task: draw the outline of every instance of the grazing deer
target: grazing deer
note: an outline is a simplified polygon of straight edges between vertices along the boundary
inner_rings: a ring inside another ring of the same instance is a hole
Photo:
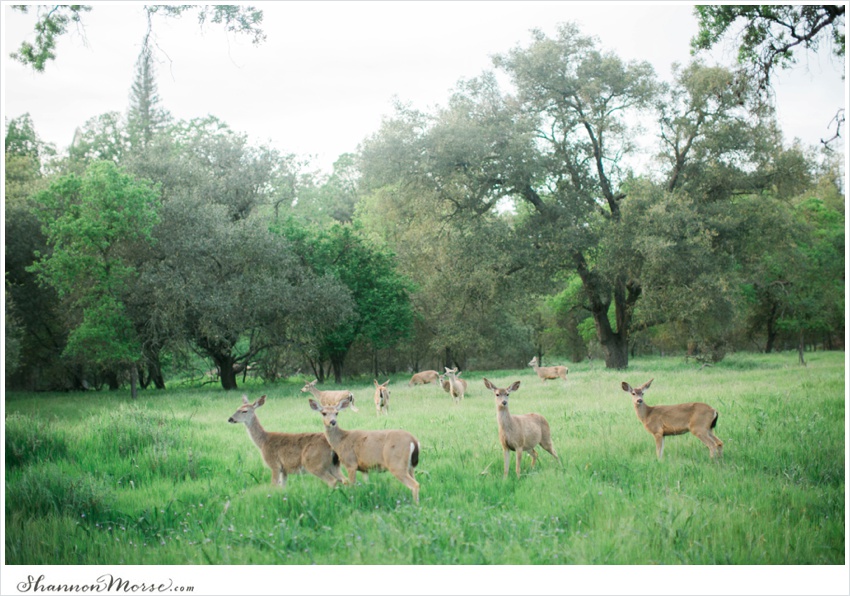
[[[387,470],[412,491],[414,503],[419,503],[419,484],[413,476],[413,472],[418,463],[420,448],[419,441],[409,432],[402,430],[359,430],[345,431],[340,428],[337,422],[338,413],[349,406],[349,399],[344,399],[335,405],[321,405],[310,398],[309,403],[311,408],[322,414],[326,439],[338,455],[342,466],[346,468],[349,484],[355,486],[356,474],[359,470],[367,476],[370,471]]]
[[[317,379],[306,384],[301,390],[301,392],[308,392],[318,399],[322,405],[335,405],[343,399],[349,398],[351,410],[355,412],[360,411],[354,405],[354,397],[351,391],[347,390],[327,390],[323,391],[316,388]]]
[[[449,380],[444,375],[440,375],[440,383],[442,388],[445,392],[450,393],[450,384]],[[468,382],[464,379],[460,378],[461,372],[457,372],[455,373],[462,386],[463,384],[464,395],[468,388]]]
[[[387,386],[390,381],[389,379],[383,384],[378,384],[377,380],[373,380],[376,388],[374,398],[377,414],[379,417],[383,411],[388,415],[389,407],[389,391]]]
[[[695,402],[672,405],[661,405],[653,407],[646,404],[643,398],[643,394],[650,386],[654,378],[642,385],[633,389],[627,382],[621,382],[622,389],[631,395],[637,416],[647,430],[655,437],[658,460],[662,459],[665,436],[684,434],[690,432],[705,444],[709,449],[711,458],[722,455],[723,442],[712,433],[717,421],[719,412],[705,403]]]
[[[288,474],[297,474],[305,470],[323,480],[331,487],[346,481],[340,473],[339,459],[322,433],[282,433],[265,431],[255,414],[255,409],[265,404],[266,396],[262,396],[253,404],[243,395],[243,404],[227,421],[231,423],[244,423],[251,438],[259,449],[265,464],[272,471],[272,484],[285,487]]]
[[[423,384],[438,383],[440,375],[436,370],[426,370],[414,374],[407,385],[411,386]]]
[[[449,392],[455,403],[459,403],[463,399],[467,384],[467,383],[457,377],[457,368],[451,369],[445,368],[446,374],[445,372],[449,385]]]
[[[544,384],[549,379],[555,379],[560,378],[565,381],[567,380],[568,368],[564,366],[560,366],[542,367],[538,366],[538,358],[536,356],[527,364],[532,367],[539,378],[543,380]]]
[[[517,390],[520,386],[520,381],[516,381],[506,389],[497,387],[485,377],[483,381],[486,387],[494,392],[496,405],[497,421],[499,429],[499,438],[504,451],[504,478],[508,477],[509,471],[510,451],[516,451],[516,463],[515,470],[518,478],[520,474],[520,464],[523,451],[528,451],[532,458],[532,468],[536,464],[537,458],[535,447],[539,445],[553,456],[560,465],[560,460],[555,451],[552,443],[549,424],[543,416],[533,413],[522,415],[511,415],[508,406],[508,397],[510,393]]]

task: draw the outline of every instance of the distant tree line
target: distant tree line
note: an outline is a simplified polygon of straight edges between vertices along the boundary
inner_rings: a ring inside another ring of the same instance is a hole
[[[340,156],[330,174],[315,171],[307,161],[249,141],[214,116],[176,121],[160,102],[150,52],[142,48],[126,113],[100,114],[80,126],[70,146],[61,152],[41,141],[28,114],[5,122],[6,307],[6,387],[34,390],[165,387],[167,382],[209,380],[231,390],[249,373],[269,381],[299,373],[340,382],[347,377],[452,366],[467,368],[523,367],[534,354],[541,360],[600,358],[611,368],[624,368],[635,354],[676,354],[715,363],[731,350],[775,350],[844,349],[844,180],[840,162],[827,153],[784,142],[770,105],[748,79],[698,61],[674,66],[672,84],[660,81],[648,63],[624,61],[567,23],[552,38],[536,31],[528,44],[494,58],[495,71],[459,82],[445,105],[426,112],[403,104],[354,153]],[[642,135],[652,140],[648,150],[637,142]]]

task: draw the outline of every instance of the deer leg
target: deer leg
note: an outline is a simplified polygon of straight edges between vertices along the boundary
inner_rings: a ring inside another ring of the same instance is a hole
[[[508,478],[509,469],[510,453],[508,449],[504,449],[504,478]]]
[[[272,478],[272,482],[271,480],[273,486],[280,486],[280,469],[279,465],[271,466]]]
[[[710,452],[710,457],[713,459],[715,456],[717,450],[717,446],[715,440],[710,431],[699,431],[695,432],[691,431],[695,436],[707,446]]]
[[[356,466],[352,467],[346,467],[348,478],[348,482],[352,487],[355,486],[356,480],[357,467]]]
[[[714,435],[713,431],[710,427],[707,431],[707,436],[711,439],[715,446],[715,452],[718,457],[722,457],[722,453],[723,443],[719,438]]]
[[[516,464],[515,468],[516,474],[518,478],[520,477],[521,461],[522,454],[522,450],[523,449],[519,448],[516,451]]]
[[[536,464],[538,458],[538,454],[534,448],[532,448],[529,452],[532,458],[532,460],[531,467],[534,468]]]
[[[401,473],[395,474],[396,478],[411,490],[413,495],[413,499],[415,503],[418,503],[419,483],[408,473]]]
[[[664,446],[664,435],[659,433],[655,435],[657,455],[658,460],[662,459]]]
[[[561,463],[559,458],[554,449],[554,447],[550,441],[546,444],[541,443],[541,447],[552,455],[556,460],[559,464]]]

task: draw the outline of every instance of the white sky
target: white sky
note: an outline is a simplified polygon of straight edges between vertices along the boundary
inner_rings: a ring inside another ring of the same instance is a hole
[[[220,26],[208,25],[202,30],[192,15],[155,22],[154,29],[160,52],[157,79],[163,106],[179,119],[215,115],[256,143],[269,144],[284,152],[313,157],[327,170],[341,153],[355,151],[360,142],[378,130],[382,117],[391,115],[394,96],[422,110],[445,103],[458,80],[475,76],[491,67],[490,56],[530,42],[529,30],[536,27],[552,35],[558,22],[575,21],[584,33],[598,37],[601,46],[628,60],[648,60],[661,78],[669,79],[671,63],[689,61],[689,42],[697,27],[691,4],[671,2],[627,2],[437,1],[415,2],[309,1],[305,2],[254,2],[264,13],[265,42],[256,47],[244,36],[227,35]],[[3,115],[10,119],[29,112],[39,135],[62,151],[71,143],[75,129],[93,117],[109,111],[125,112],[145,24],[140,3],[93,2],[94,9],[84,16],[84,27],[60,38],[56,59],[38,74],[7,57],[23,39],[31,39],[34,14],[21,15],[3,1]],[[841,62],[824,53],[804,57],[799,68],[778,73],[777,106],[786,141],[796,137],[813,146],[831,135],[829,121],[846,100]],[[731,47],[715,54],[729,65],[733,59]]]
[[[490,56],[529,42],[529,30],[536,27],[552,35],[558,22],[573,21],[625,60],[648,60],[661,78],[668,79],[672,62],[686,63],[696,26],[691,4],[668,2],[547,2],[506,1],[254,2],[263,12],[267,40],[257,47],[241,36],[227,36],[220,27],[208,25],[202,32],[192,17],[155,22],[156,41],[161,51],[157,79],[163,106],[179,119],[215,115],[256,143],[267,143],[287,153],[315,156],[326,170],[341,153],[355,151],[360,142],[378,130],[382,117],[391,115],[394,96],[423,110],[445,102],[457,82],[491,68]],[[310,573],[294,568],[259,575],[266,583],[248,582],[251,593],[355,593],[381,594],[446,593],[644,593],[648,594],[747,593],[799,594],[810,591],[813,579],[822,594],[845,585],[846,565],[819,568],[817,578],[792,567],[717,569],[665,568],[657,573],[639,566],[626,569],[539,567],[532,572],[510,568],[398,568],[406,580],[387,585],[387,570],[337,569]],[[145,24],[139,3],[92,2],[95,8],[84,16],[84,29],[60,38],[57,60],[48,65],[45,73],[36,73],[7,57],[25,39],[32,39],[33,15],[20,15],[2,1],[2,116],[10,119],[29,112],[40,137],[63,150],[71,143],[75,129],[91,118],[109,111],[125,112]],[[846,100],[842,63],[825,54],[805,57],[798,68],[777,74],[777,107],[785,137],[813,145],[830,136],[829,121]],[[244,577],[221,566],[196,574],[176,568],[134,576],[149,581],[172,577],[224,595],[245,589]],[[95,577],[86,568],[64,569],[56,581],[69,581],[69,573],[78,573],[83,583]],[[734,60],[731,48],[715,54],[728,65]]]

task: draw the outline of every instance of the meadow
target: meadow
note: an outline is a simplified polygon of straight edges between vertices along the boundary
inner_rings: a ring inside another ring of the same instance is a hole
[[[245,393],[253,400],[266,393],[268,402],[256,412],[267,431],[321,432],[321,416],[309,408],[300,380],[270,385],[250,382],[235,393],[211,387],[143,391],[135,402],[126,393],[5,394],[5,559],[7,565],[233,565],[240,564],[509,565],[591,565],[708,564],[753,565],[845,565],[845,356],[843,352],[807,353],[808,366],[799,365],[795,354],[732,354],[716,366],[702,368],[681,358],[635,358],[625,372],[605,370],[601,363],[571,364],[567,381],[541,382],[530,369],[463,373],[470,385],[464,401],[457,405],[436,385],[407,387],[408,375],[392,376],[390,416],[376,417],[371,378],[350,385],[360,412],[343,411],[339,419],[343,429],[405,428],[421,440],[421,455],[415,478],[421,483],[420,505],[413,505],[410,491],[389,474],[370,474],[368,483],[330,489],[313,475],[290,476],[285,490],[271,485],[269,472],[242,424],[227,423]],[[725,443],[722,461],[711,461],[706,446],[689,434],[667,438],[663,461],[656,460],[654,438],[642,427],[620,382],[641,383],[655,378],[645,400],[651,405],[703,400],[720,411],[716,433]],[[536,411],[548,419],[562,466],[541,449],[535,469],[526,455],[520,477],[503,478],[493,395],[480,380],[485,376],[503,388],[516,379],[522,383],[509,402],[513,415]]]

